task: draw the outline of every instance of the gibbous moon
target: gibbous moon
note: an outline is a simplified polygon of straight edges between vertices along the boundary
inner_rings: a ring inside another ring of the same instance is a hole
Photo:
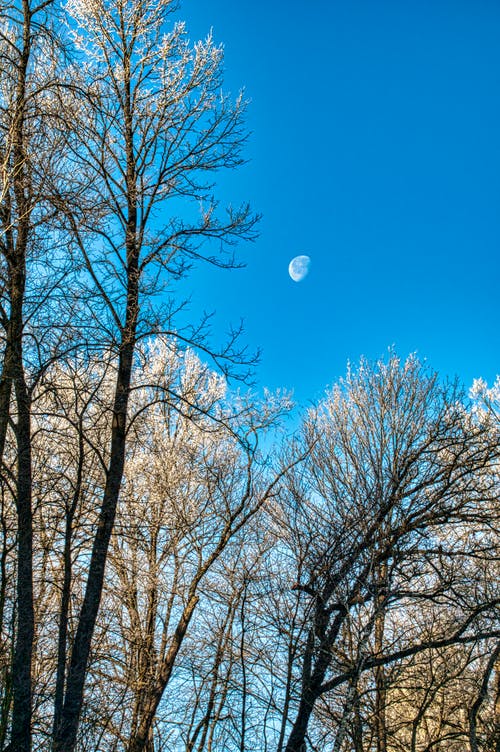
[[[310,257],[306,255],[299,255],[291,260],[288,268],[289,274],[292,280],[296,282],[302,281],[308,274],[311,262]]]

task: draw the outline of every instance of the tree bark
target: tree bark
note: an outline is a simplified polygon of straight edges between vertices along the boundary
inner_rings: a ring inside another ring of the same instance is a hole
[[[375,723],[377,752],[387,752],[386,704],[386,670],[384,665],[380,665],[375,668]],[[387,564],[384,560],[378,567],[378,574],[377,591],[375,599],[375,604],[376,612],[374,630],[374,656],[383,656],[384,644],[385,614],[386,583],[387,585]]]
[[[17,410],[17,418],[15,428],[17,451],[16,501],[18,525],[17,588],[17,629],[13,661],[13,701],[11,739],[11,746],[14,752],[31,752],[32,679],[31,674],[34,628],[33,575],[32,482],[31,452],[30,397],[26,383],[23,359],[23,311],[26,280],[26,258],[30,221],[30,202],[27,195],[28,183],[25,148],[26,86],[27,72],[31,48],[31,12],[28,0],[23,0],[22,6],[23,16],[22,49],[17,70],[15,109],[13,115],[13,151],[12,188],[16,204],[17,215],[15,244],[7,251],[10,303],[10,318],[7,340],[9,360],[7,379],[12,378]]]
[[[495,687],[494,710],[494,736],[495,752],[500,752],[500,660],[497,658],[495,665]]]

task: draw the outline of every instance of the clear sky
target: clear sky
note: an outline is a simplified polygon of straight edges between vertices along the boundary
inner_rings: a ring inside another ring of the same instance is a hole
[[[252,133],[246,152],[250,163],[221,183],[222,196],[236,203],[247,198],[263,216],[258,242],[239,249],[247,268],[231,273],[204,269],[192,274],[193,306],[217,311],[216,332],[244,316],[247,345],[264,350],[256,378],[260,386],[293,388],[300,404],[314,400],[345,371],[347,359],[378,358],[393,344],[402,357],[415,350],[444,376],[459,376],[468,386],[476,375],[491,381],[500,370],[500,277],[500,5],[497,0],[273,0],[185,0],[180,12],[194,41],[213,27],[215,39],[225,45],[226,88],[236,93],[243,85],[251,102],[247,122]],[[291,257],[304,253],[312,258],[311,272],[301,283],[294,283],[286,271]]]

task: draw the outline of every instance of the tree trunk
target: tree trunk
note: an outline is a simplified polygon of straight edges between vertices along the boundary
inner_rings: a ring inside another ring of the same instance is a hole
[[[500,662],[497,655],[497,659],[495,665],[495,687],[494,710],[494,736],[495,752],[500,752]]]
[[[31,448],[29,399],[25,383],[16,383],[18,411],[18,419],[16,427],[18,453],[17,484],[18,549],[17,576],[17,632],[13,664],[13,687],[12,744],[16,752],[31,752],[31,697],[32,693],[31,672],[34,631],[33,578],[33,544],[31,486]]]
[[[61,722],[63,707],[66,670],[69,614],[72,580],[72,538],[74,517],[80,497],[83,477],[84,462],[85,458],[82,421],[80,418],[79,429],[79,451],[76,484],[70,506],[66,509],[64,555],[64,563],[63,580],[58,630],[58,644],[56,678],[56,684],[54,702],[53,734],[54,738]]]
[[[314,651],[315,638],[313,628],[309,633],[303,661],[301,697],[298,712],[285,748],[285,752],[305,752],[305,738],[309,721],[314,705],[316,698],[312,689],[312,663]]]
[[[27,196],[28,183],[24,137],[26,110],[26,77],[31,48],[31,12],[28,0],[22,0],[23,22],[22,50],[18,64],[15,107],[13,115],[13,135],[12,152],[13,156],[12,187],[17,209],[17,220],[15,244],[8,250],[9,290],[11,307],[7,346],[11,360],[7,377],[12,377],[17,409],[17,419],[15,428],[17,448],[16,501],[18,524],[17,593],[17,630],[13,661],[13,699],[11,745],[14,752],[31,752],[32,683],[31,673],[34,632],[33,576],[32,482],[31,453],[30,398],[25,379],[23,356],[23,310],[26,280],[26,259],[30,222],[30,202]]]
[[[469,712],[469,740],[470,752],[478,752],[479,748],[477,736],[477,719],[480,709],[488,695],[488,686],[491,678],[491,674],[494,672],[496,681],[494,701],[494,726],[495,752],[500,752],[499,746],[500,740],[500,664],[499,660],[500,650],[500,643],[499,641],[486,666],[478,695]]]
[[[286,745],[285,752],[305,752],[306,748],[305,738],[309,721],[314,705],[314,696],[309,697],[302,696],[296,719]]]
[[[175,631],[173,639],[160,671],[160,675],[154,687],[149,688],[149,695],[144,702],[142,718],[136,731],[128,744],[127,752],[147,752],[147,746],[157,708],[172,674],[176,658],[198,601],[198,597],[192,592]]]
[[[387,752],[386,704],[386,675],[384,666],[379,666],[375,668],[375,714],[376,746],[377,752]],[[385,604],[387,580],[387,566],[386,562],[382,562],[379,566],[376,598],[375,603],[376,612],[374,630],[375,634],[374,649],[375,656],[383,656],[384,640],[385,618]]]
[[[124,63],[124,85],[125,101],[123,111],[125,126],[126,158],[127,169],[126,180],[127,214],[125,237],[126,265],[126,303],[125,322],[121,330],[118,371],[114,398],[110,456],[106,481],[96,534],[94,539],[85,592],[72,651],[66,686],[66,693],[60,723],[54,739],[53,752],[74,752],[84,696],[84,687],[91,644],[103,589],[105,568],[110,541],[113,529],[124,470],[126,445],[126,428],[139,308],[139,259],[140,249],[137,238],[137,194],[132,112],[133,108],[130,90],[130,62],[126,56]]]
[[[75,749],[78,728],[83,702],[84,687],[91,644],[102,593],[107,554],[114,523],[123,473],[125,457],[126,421],[134,349],[135,325],[132,334],[121,350],[114,404],[110,458],[108,472],[103,499],[93,546],[84,598],[72,651],[67,680],[65,699],[58,729],[55,735],[53,747],[54,752],[71,752]]]
[[[360,695],[358,687],[358,680],[357,678],[353,681],[355,682],[354,687],[355,694],[354,699],[353,713],[354,717],[353,722],[353,744],[354,752],[364,752],[363,739],[363,723],[361,714],[360,699]]]

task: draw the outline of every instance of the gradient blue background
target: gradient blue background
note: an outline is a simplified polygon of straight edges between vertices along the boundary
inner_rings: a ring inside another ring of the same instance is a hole
[[[264,350],[257,374],[258,386],[293,388],[299,404],[319,398],[326,386],[345,373],[347,360],[381,357],[392,344],[403,357],[415,350],[444,376],[459,376],[468,387],[476,375],[491,381],[499,371],[500,111],[500,5],[497,1],[354,0],[265,2],[261,0],[186,0],[180,9],[193,41],[209,31],[225,46],[226,88],[236,93],[242,85],[251,101],[247,123],[252,133],[245,153],[250,161],[242,170],[221,180],[221,196],[236,203],[247,198],[263,216],[257,243],[240,247],[239,256],[248,266],[233,273],[201,268],[189,277],[193,311],[216,309],[215,332],[218,337],[229,324],[244,316],[247,345]],[[313,259],[310,274],[302,283],[294,283],[286,273],[290,258],[303,252]]]

